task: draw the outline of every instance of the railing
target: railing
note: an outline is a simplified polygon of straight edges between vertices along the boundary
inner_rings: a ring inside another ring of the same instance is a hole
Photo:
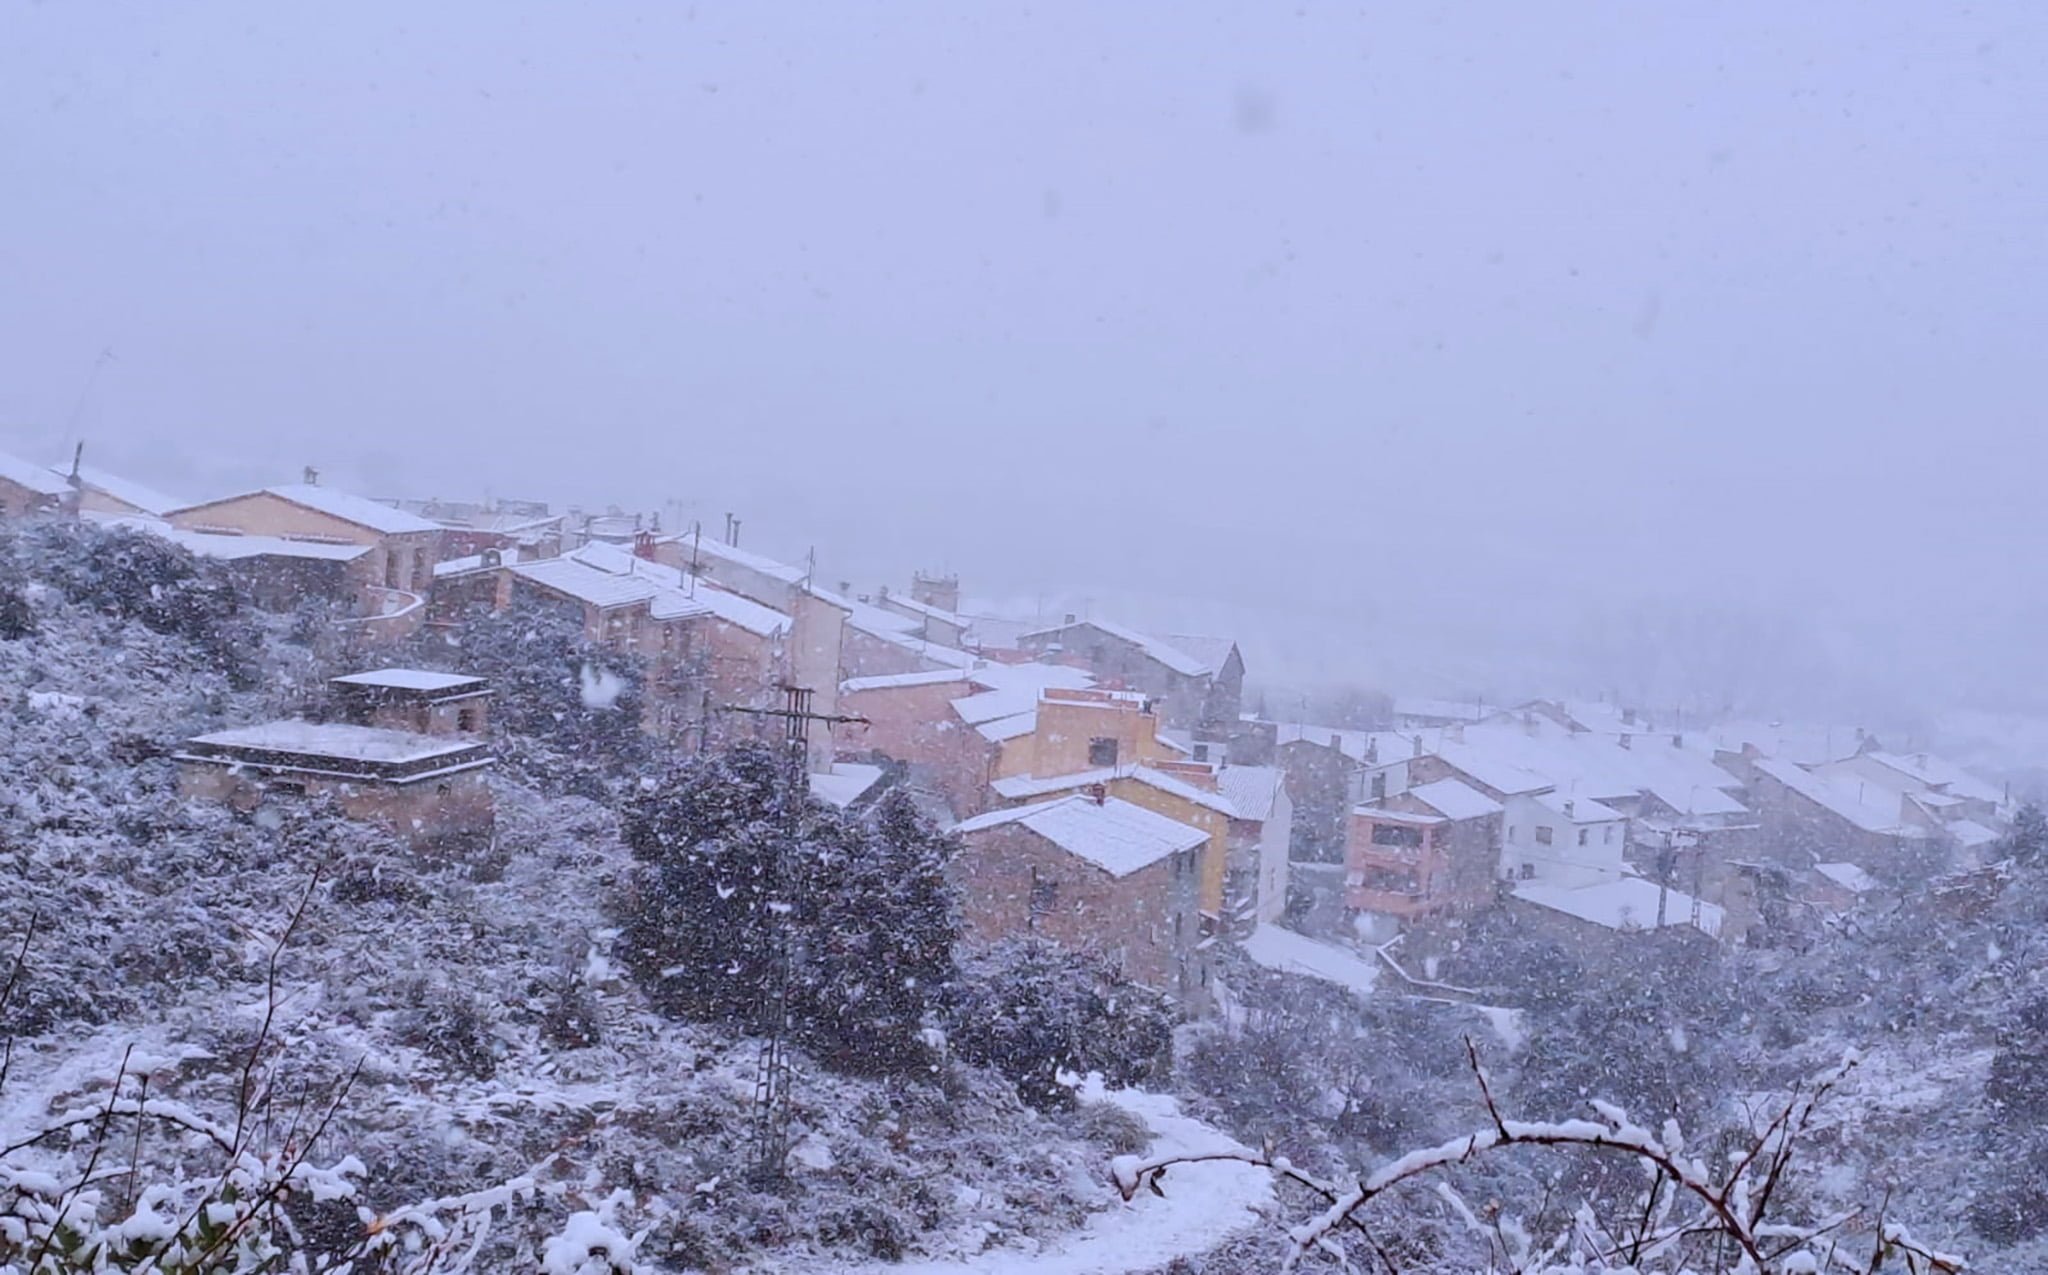
[[[425,599],[422,595],[387,586],[365,585],[364,596],[369,603],[369,613],[335,620],[336,627],[349,629],[364,639],[373,642],[396,641],[416,632],[424,619]]]

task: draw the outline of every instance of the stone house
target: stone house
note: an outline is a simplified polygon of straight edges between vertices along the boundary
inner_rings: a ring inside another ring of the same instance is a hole
[[[1205,741],[1226,742],[1238,731],[1242,710],[1244,665],[1235,643],[1225,638],[1188,635],[1152,636],[1104,619],[1079,620],[1069,614],[1062,624],[1024,634],[1018,640],[1020,648],[1038,658],[1055,658],[1087,668],[1098,680],[1144,693],[1156,701],[1165,723]]]
[[[1199,861],[1208,833],[1100,792],[990,812],[955,827],[964,847],[952,868],[961,896],[964,929],[984,941],[1022,934],[1037,934],[1071,950],[1099,954],[1119,964],[1128,977],[1143,985],[1193,1002],[1204,998],[1209,977],[1198,952],[1203,932],[1199,910]]]
[[[789,618],[757,603],[606,544],[591,543],[563,557],[483,568],[503,575],[505,605],[521,595],[566,608],[580,620],[588,640],[637,659],[645,670],[645,729],[662,736],[695,740],[765,738],[774,734],[764,719],[725,712],[733,706],[770,707],[779,702],[777,687],[788,678]]]
[[[1760,822],[1760,851],[1770,859],[1799,869],[1822,862],[1851,863],[1894,887],[1908,888],[1923,883],[1952,866],[1956,845],[1938,814],[1900,790],[1851,773],[1818,773],[1791,762],[1762,757],[1751,759],[1749,793]]]
[[[247,535],[341,546],[363,546],[370,551],[349,561],[345,574],[355,604],[364,616],[387,616],[421,610],[433,586],[435,566],[444,558],[445,529],[435,522],[365,498],[309,482],[272,487],[168,511],[164,516],[175,528],[220,535]]]
[[[268,802],[331,796],[348,817],[378,824],[417,847],[461,846],[488,839],[494,824],[493,800],[485,777],[493,759],[482,741],[463,736],[431,736],[352,724],[311,722],[289,719],[189,738],[175,754],[180,794],[189,799],[221,801],[246,812]]]
[[[348,723],[433,736],[467,735],[480,736],[487,732],[489,703],[493,693],[486,678],[407,668],[384,668],[330,678],[329,687],[338,718]]]

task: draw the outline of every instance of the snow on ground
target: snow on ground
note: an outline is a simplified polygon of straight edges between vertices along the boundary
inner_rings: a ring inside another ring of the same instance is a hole
[[[1374,961],[1338,945],[1316,940],[1276,925],[1262,923],[1242,944],[1244,952],[1259,965],[1282,972],[1301,974],[1325,980],[1362,995],[1369,994],[1375,985],[1378,969]]]
[[[1226,1161],[1174,1167],[1162,1182],[1163,1197],[1141,1193],[1128,1203],[1120,1202],[1105,1173],[1101,1188],[1109,1205],[1077,1230],[1033,1248],[1000,1248],[967,1255],[856,1267],[819,1267],[812,1270],[897,1275],[1112,1275],[1152,1269],[1207,1252],[1260,1219],[1273,1205],[1272,1182],[1266,1171],[1241,1162]],[[1155,1134],[1148,1154],[1207,1151],[1239,1146],[1227,1134],[1181,1113],[1174,1098],[1132,1089],[1105,1091],[1098,1076],[1091,1076],[1080,1092],[1083,1101],[1113,1103],[1140,1117]]]

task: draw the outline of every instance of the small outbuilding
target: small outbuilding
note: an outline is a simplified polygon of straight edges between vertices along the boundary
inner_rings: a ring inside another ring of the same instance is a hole
[[[175,754],[181,796],[224,802],[244,812],[270,802],[329,795],[349,817],[381,825],[419,848],[460,845],[487,838],[494,825],[493,799],[485,778],[493,759],[484,743],[470,738],[428,735],[361,725],[287,719],[192,737]]]
[[[486,678],[410,668],[384,668],[332,678],[330,684],[339,715],[349,723],[428,735],[481,735],[488,726],[488,705],[493,692]]]

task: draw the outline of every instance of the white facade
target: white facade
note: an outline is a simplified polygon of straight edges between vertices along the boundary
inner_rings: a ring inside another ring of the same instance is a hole
[[[1510,796],[1506,802],[1500,872],[1504,878],[1572,889],[1626,876],[1627,819],[1618,812],[1595,801],[1562,797],[1553,791],[1539,794]]]
[[[1280,919],[1286,907],[1289,869],[1289,847],[1293,818],[1292,803],[1283,783],[1277,789],[1270,814],[1261,827],[1257,892],[1255,914],[1259,923],[1274,923]]]

